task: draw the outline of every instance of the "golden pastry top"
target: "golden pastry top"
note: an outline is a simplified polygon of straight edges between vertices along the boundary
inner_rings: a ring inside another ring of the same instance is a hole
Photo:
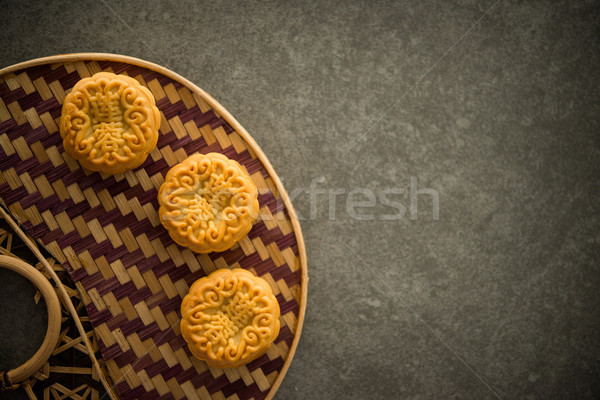
[[[60,125],[60,131],[65,151],[80,162],[82,166],[90,170],[114,174],[121,173],[141,165],[157,144],[161,115],[155,104],[155,99],[149,90],[130,77],[101,71],[91,77],[80,80],[66,97],[63,104]]]
[[[280,326],[279,318],[280,312],[279,305],[269,285],[264,279],[254,276],[251,272],[239,268],[231,270],[220,269],[196,281],[191,287],[181,306],[182,319],[180,325],[182,335],[194,356],[205,361],[211,366],[220,368],[237,367],[246,363],[263,354],[278,335]]]
[[[158,198],[160,207],[159,212],[160,220],[175,242],[196,252],[201,253],[226,250],[248,233],[258,213],[259,205],[256,185],[238,163],[219,153],[210,153],[206,154],[194,154],[172,168],[167,174],[164,182],[160,188]]]

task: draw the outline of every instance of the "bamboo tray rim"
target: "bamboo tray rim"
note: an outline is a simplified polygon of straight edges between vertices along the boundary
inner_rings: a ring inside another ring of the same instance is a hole
[[[245,129],[224,107],[205,91],[187,79],[165,67],[155,63],[125,55],[108,53],[84,52],[82,53],[71,53],[42,57],[14,64],[0,69],[0,76],[28,68],[46,64],[84,61],[109,61],[130,64],[148,69],[164,75],[180,83],[198,95],[212,108],[217,111],[242,138],[254,152],[273,180],[289,214],[297,244],[301,271],[301,294],[297,322],[297,328],[286,360],[267,396],[266,400],[272,399],[286,374],[293,359],[301,334],[306,310],[308,278],[306,252],[304,240],[299,220],[288,194],[273,167],[260,147]]]

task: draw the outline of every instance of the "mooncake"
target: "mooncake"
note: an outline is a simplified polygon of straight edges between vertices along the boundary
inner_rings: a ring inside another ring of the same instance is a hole
[[[198,253],[207,253],[217,251],[225,251],[250,232],[259,209],[258,192],[255,184],[238,162],[218,153],[207,154],[194,154],[169,170],[158,194],[159,216],[161,222],[175,242]]]
[[[182,318],[180,323],[181,333],[193,355],[199,359],[204,360],[210,366],[220,368],[237,367],[249,362],[263,354],[278,336],[280,325],[279,319],[280,313],[279,305],[268,283],[263,279],[255,276],[249,271],[238,268],[232,270],[220,269],[194,282],[181,305]]]
[[[60,123],[60,131],[65,152],[78,161],[85,169],[112,174],[118,174],[140,166],[155,147],[157,142],[161,116],[151,92],[132,77],[105,72],[101,72],[77,82],[70,93],[66,97],[63,104]]]

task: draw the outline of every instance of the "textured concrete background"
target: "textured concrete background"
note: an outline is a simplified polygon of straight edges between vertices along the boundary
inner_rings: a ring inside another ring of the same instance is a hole
[[[282,178],[301,216],[308,254],[310,282],[307,315],[299,348],[276,399],[579,399],[600,397],[600,271],[600,178],[600,7],[592,1],[430,0],[278,3],[249,2],[120,2],[103,0],[86,2],[1,1],[0,66],[42,56],[85,51],[121,53],[159,63],[193,81],[222,103],[256,139]],[[361,220],[345,209],[346,194],[337,195],[335,216],[327,194],[317,194],[315,203],[304,189],[321,176],[320,188],[339,191],[366,188],[377,194],[387,188],[406,189],[393,200],[410,208],[410,177],[415,177],[419,188],[431,188],[439,194],[439,221],[432,218],[432,196],[419,195],[417,219],[411,219],[409,210],[400,220],[382,222],[381,217],[399,210],[378,202],[374,209],[362,208],[358,213],[374,220]],[[2,281],[0,291],[7,291],[12,282]]]

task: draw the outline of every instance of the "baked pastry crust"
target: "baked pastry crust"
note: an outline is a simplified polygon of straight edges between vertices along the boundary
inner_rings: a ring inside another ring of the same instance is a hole
[[[250,230],[259,210],[258,193],[256,186],[240,164],[219,153],[210,153],[206,154],[194,154],[172,168],[167,174],[164,182],[160,187],[158,196],[159,206],[159,215],[161,222],[175,242],[198,253],[207,253],[215,251],[225,251],[246,235]]]
[[[145,161],[148,155],[156,146],[161,116],[151,92],[132,77],[105,72],[101,72],[77,82],[72,90],[66,97],[63,104],[60,123],[60,131],[65,151],[87,169],[112,174],[118,174],[137,167]]]
[[[181,306],[182,318],[180,324],[181,332],[192,354],[213,367],[224,368],[241,366],[263,354],[278,336],[280,325],[279,319],[280,313],[279,305],[269,285],[264,279],[255,276],[249,271],[238,268],[232,270],[220,269],[198,280],[192,285]]]

